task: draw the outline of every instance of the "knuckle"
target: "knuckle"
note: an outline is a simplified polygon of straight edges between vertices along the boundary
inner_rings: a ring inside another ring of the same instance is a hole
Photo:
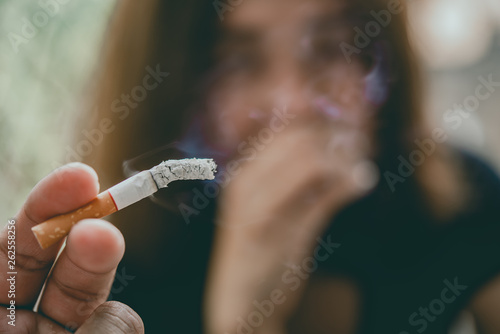
[[[71,299],[79,301],[91,303],[97,300],[101,300],[106,299],[107,295],[101,291],[97,292],[90,291],[84,288],[80,289],[74,286],[69,285],[64,283],[56,276],[52,276],[52,280],[56,287],[66,296]]]
[[[51,260],[42,260],[38,259],[33,255],[25,254],[19,251],[16,251],[16,265],[17,269],[22,271],[29,272],[33,272],[44,271],[49,270],[52,265],[53,261]],[[7,258],[7,242],[0,242],[0,254]]]
[[[16,253],[16,266],[20,269],[30,272],[43,271],[50,269],[52,265],[53,261],[51,260],[48,261],[36,259],[34,256]]]

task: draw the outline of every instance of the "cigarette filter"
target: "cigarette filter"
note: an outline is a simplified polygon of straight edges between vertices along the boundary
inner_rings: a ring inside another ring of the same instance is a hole
[[[178,180],[209,180],[214,179],[217,166],[212,159],[194,159],[171,160],[165,161],[149,170],[143,171],[129,178],[101,193],[94,199],[85,205],[71,212],[54,217],[44,222],[33,227],[32,230],[42,249],[47,248],[65,237],[73,226],[80,220],[88,218],[101,218],[124,208],[142,199],[151,195],[160,189],[166,187],[170,182]]]

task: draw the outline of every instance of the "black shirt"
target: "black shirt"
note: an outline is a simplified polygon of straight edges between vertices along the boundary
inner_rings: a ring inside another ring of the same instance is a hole
[[[363,309],[360,333],[412,334],[417,333],[446,333],[450,324],[480,287],[500,273],[500,241],[500,180],[490,167],[472,155],[463,153],[463,163],[468,184],[472,185],[472,207],[454,217],[452,221],[445,223],[435,222],[414,198],[411,185],[400,187],[392,194],[382,182],[374,193],[351,206],[335,219],[326,233],[342,246],[320,267],[319,275],[340,274],[353,278],[363,290]]]
[[[500,241],[500,179],[485,163],[469,154],[463,154],[464,168],[476,200],[473,208],[462,213],[446,224],[434,222],[432,218],[416,199],[410,179],[391,193],[383,182],[368,196],[346,208],[334,220],[323,236],[341,245],[313,274],[324,277],[342,275],[355,281],[362,290],[363,305],[359,333],[388,334],[446,333],[451,322],[468,303],[477,290],[500,272]],[[143,318],[147,333],[202,333],[202,300],[209,257],[213,238],[216,203],[212,203],[188,225],[175,225],[175,235],[163,244],[144,243],[146,251],[157,256],[164,265],[154,264],[147,268],[142,261],[126,254],[118,271],[125,269],[134,279],[127,282],[125,287],[118,281],[112,298],[130,305]],[[302,329],[303,334],[318,334]]]

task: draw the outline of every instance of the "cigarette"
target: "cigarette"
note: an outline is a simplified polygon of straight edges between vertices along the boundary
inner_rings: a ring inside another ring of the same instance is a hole
[[[83,206],[73,211],[60,215],[54,217],[33,227],[32,230],[36,238],[42,249],[46,249],[68,235],[69,231],[78,221],[88,218],[101,218],[120,210],[142,199],[151,195],[160,189],[166,187],[170,182],[178,180],[210,180],[214,179],[217,167],[215,163],[212,159],[195,159],[167,160],[148,170],[143,171],[100,193],[95,199]]]

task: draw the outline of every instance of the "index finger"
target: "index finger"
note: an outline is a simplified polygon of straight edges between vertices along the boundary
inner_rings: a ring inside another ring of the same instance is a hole
[[[40,181],[30,193],[27,200],[12,223],[8,223],[0,233],[0,304],[8,304],[10,300],[15,299],[16,306],[30,306],[34,304],[46,277],[60,248],[62,241],[47,250],[42,250],[36,240],[31,228],[53,216],[67,212],[77,208],[90,201],[97,196],[99,188],[97,175],[93,169],[81,163],[72,163],[56,170]],[[14,278],[8,282],[6,278]]]

